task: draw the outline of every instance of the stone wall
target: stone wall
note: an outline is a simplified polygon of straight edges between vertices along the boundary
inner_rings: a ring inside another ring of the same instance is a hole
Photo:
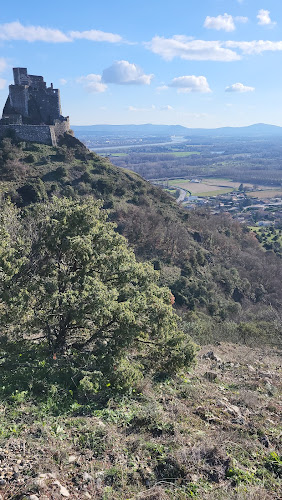
[[[0,124],[0,138],[7,136],[12,129],[19,139],[28,141],[41,143],[50,145],[57,146],[57,142],[59,137],[64,135],[64,133],[69,131],[70,126],[69,121],[69,117],[55,121],[54,125],[18,125],[14,124],[4,125]]]
[[[42,125],[0,125],[0,138],[9,135],[10,130],[14,131],[19,139],[28,141],[41,143],[56,146],[56,136],[54,126]]]

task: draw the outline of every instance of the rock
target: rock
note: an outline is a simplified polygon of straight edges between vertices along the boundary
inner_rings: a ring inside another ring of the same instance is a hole
[[[93,480],[93,478],[89,473],[85,472],[83,474],[83,479],[85,482],[89,482]]]
[[[92,498],[90,494],[88,493],[90,492],[84,492],[84,497],[87,498],[91,499]]]
[[[5,486],[6,482],[6,480],[2,478],[0,478],[0,487]]]
[[[239,417],[237,418],[233,418],[231,421],[232,423],[242,425],[246,422],[245,421],[243,417]]]
[[[215,381],[217,377],[217,374],[213,372],[205,372],[204,377],[211,382]]]
[[[267,390],[270,396],[274,396],[276,394],[277,390],[277,388],[268,382],[265,385],[265,387]]]
[[[70,495],[68,490],[63,486],[61,486],[60,490],[60,494],[64,497],[69,497]]]
[[[68,458],[68,462],[71,463],[72,463],[76,462],[77,458],[75,455],[70,455]]]
[[[270,444],[268,439],[267,436],[263,435],[265,436],[261,436],[259,439],[260,442],[267,448],[268,448]]]
[[[213,351],[210,351],[208,352],[202,356],[204,360],[205,359],[208,359],[215,360],[216,357],[215,356]]]
[[[255,373],[256,371],[254,367],[250,365],[248,365],[247,368],[250,373]]]
[[[39,500],[39,497],[36,495],[31,495],[27,498],[30,500]]]

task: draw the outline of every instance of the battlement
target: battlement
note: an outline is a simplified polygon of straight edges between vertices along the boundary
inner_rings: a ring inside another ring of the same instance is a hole
[[[51,141],[54,146],[58,137],[69,130],[69,119],[62,116],[59,89],[54,89],[52,83],[48,88],[42,76],[33,75],[29,75],[26,68],[13,68],[14,84],[9,86],[9,95],[3,110],[2,118],[0,121],[0,137],[4,133],[7,127],[12,128],[21,139],[20,126],[33,126],[31,135],[35,136],[36,129],[33,127],[37,125],[41,131],[44,126],[52,127],[52,132],[51,136],[56,138]],[[25,128],[21,131],[29,130]]]

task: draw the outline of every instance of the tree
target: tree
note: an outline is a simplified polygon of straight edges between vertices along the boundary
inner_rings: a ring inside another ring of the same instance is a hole
[[[46,344],[50,356],[72,356],[76,353],[88,353],[95,356],[94,368],[103,372],[115,369],[130,354],[132,360],[139,360],[143,367],[152,368],[153,361],[155,370],[174,371],[189,364],[193,359],[193,348],[188,339],[178,330],[176,316],[172,310],[170,289],[158,287],[158,275],[151,265],[137,262],[133,253],[128,247],[125,238],[116,233],[114,225],[106,221],[106,215],[93,200],[73,201],[66,199],[56,199],[51,203],[34,205],[23,213],[8,205],[2,210],[1,223],[0,269],[3,278],[0,293],[0,321],[14,337],[40,341]],[[13,212],[14,222],[11,228],[9,212]]]

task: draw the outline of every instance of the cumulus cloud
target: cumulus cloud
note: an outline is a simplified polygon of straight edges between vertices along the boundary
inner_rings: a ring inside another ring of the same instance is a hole
[[[122,37],[117,34],[104,32],[99,30],[79,31],[70,31],[65,33],[57,29],[43,27],[41,26],[32,26],[34,25],[25,26],[18,21],[13,22],[0,25],[0,40],[24,40],[30,42],[34,42],[39,41],[53,43],[71,42],[77,39],[86,39],[91,41],[117,43],[122,41]]]
[[[53,43],[67,42],[71,41],[70,37],[61,31],[56,29],[49,28],[45,28],[40,26],[23,26],[20,22],[16,21],[17,22],[13,22],[0,25],[0,40],[24,40],[30,42],[41,41]]]
[[[98,30],[90,30],[88,31],[71,31],[69,32],[69,36],[73,39],[84,39],[92,41],[103,42],[117,43],[122,41],[122,37],[121,36],[117,34],[109,33]]]
[[[192,40],[188,37],[180,35],[176,35],[171,38],[167,38],[156,36],[151,41],[146,43],[145,46],[154,53],[159,55],[164,59],[169,61],[177,57],[188,60],[200,60],[221,61],[228,62],[242,59],[242,55],[254,55],[269,51],[282,51],[282,41],[257,40],[249,41],[214,41]],[[242,52],[240,54],[238,50]]]
[[[5,79],[0,78],[0,90],[2,90],[6,87],[6,83],[7,83]]]
[[[275,42],[267,40],[254,40],[249,42],[243,41],[229,41],[225,42],[225,46],[232,48],[237,48],[241,50],[244,54],[251,55],[260,54],[267,51],[282,51],[282,41],[277,41]]]
[[[178,89],[178,92],[185,93],[196,92],[207,93],[212,92],[207,81],[206,77],[200,76],[190,75],[192,76],[184,76],[178,77],[173,79],[169,85],[170,87],[174,87]]]
[[[63,78],[62,77],[59,81],[60,85],[66,85],[67,84],[67,80]]]
[[[90,75],[79,77],[77,80],[78,83],[81,83],[88,92],[99,93],[105,92],[107,88],[106,84],[102,82],[102,78],[101,75],[93,74],[88,74]]]
[[[102,76],[102,81],[105,83],[111,83],[123,85],[149,85],[154,75],[152,74],[145,74],[141,68],[134,64],[124,60],[116,61],[109,67],[104,70]]]
[[[171,38],[167,38],[156,36],[149,42],[144,45],[154,53],[159,55],[164,59],[169,61],[177,57],[187,60],[196,60],[227,61],[227,62],[241,59],[240,55],[234,51],[224,47],[223,42],[217,41],[191,40],[191,38],[181,35],[176,35]]]
[[[260,9],[257,16],[258,22],[259,25],[272,26],[276,24],[276,22],[273,22],[270,17],[270,11],[264,9]]]
[[[236,30],[234,20],[232,16],[226,13],[223,15],[218,15],[217,17],[213,17],[207,16],[204,23],[204,27],[209,28],[207,29],[223,30],[229,32]]]
[[[255,89],[254,87],[246,86],[241,83],[235,83],[225,88],[225,92],[241,93],[250,92],[254,91]]]

